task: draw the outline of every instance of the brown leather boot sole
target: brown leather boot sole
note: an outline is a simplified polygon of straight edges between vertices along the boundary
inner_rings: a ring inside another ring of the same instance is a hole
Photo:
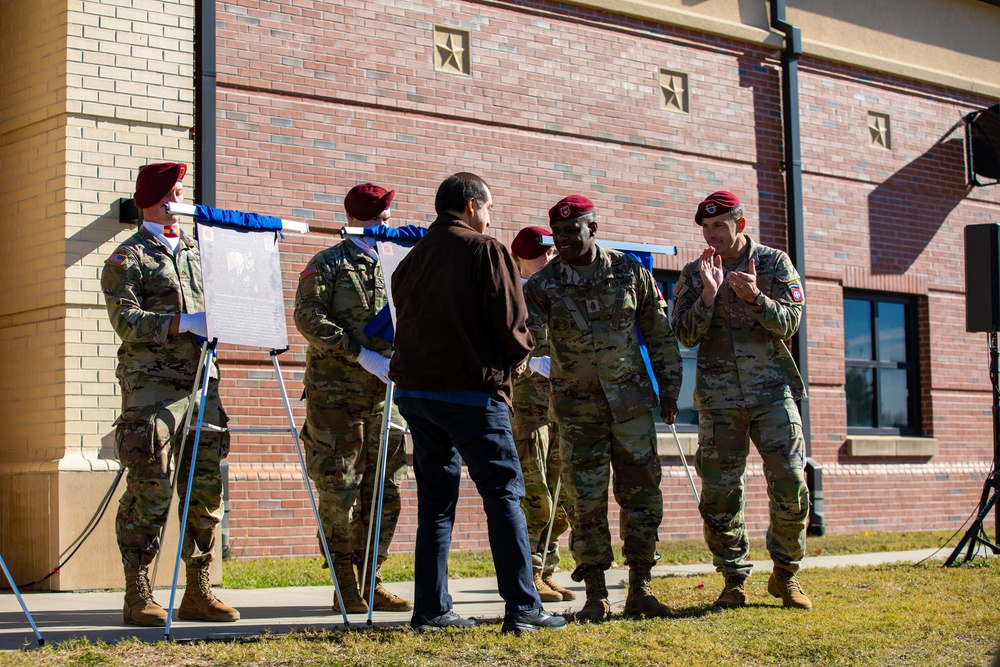
[[[167,613],[161,609],[162,615],[156,614],[151,614],[147,612],[138,614],[133,617],[127,609],[123,609],[123,624],[142,627],[166,627]]]

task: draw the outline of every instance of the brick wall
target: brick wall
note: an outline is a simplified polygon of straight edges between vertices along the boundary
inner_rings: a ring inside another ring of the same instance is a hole
[[[286,302],[289,314],[298,272],[313,253],[339,240],[343,196],[354,183],[370,180],[395,188],[394,219],[422,225],[433,219],[433,192],[442,178],[458,170],[478,171],[491,183],[496,207],[493,234],[506,242],[526,224],[544,224],[547,207],[565,194],[582,191],[598,204],[600,238],[677,244],[679,256],[657,258],[657,268],[676,270],[698,254],[703,239],[690,218],[697,202],[712,189],[731,188],[747,203],[750,235],[768,244],[785,247],[779,53],[753,45],[554,3],[288,2],[280,6],[243,1],[219,6],[218,205],[308,221],[313,231],[282,243]],[[962,227],[995,219],[1000,208],[997,192],[963,187],[958,121],[963,113],[990,102],[974,96],[806,57],[800,73],[813,456],[824,466],[825,511],[829,530],[955,528],[975,503],[991,455],[988,387],[982,341],[964,332]],[[846,455],[842,305],[844,288],[919,295],[923,434],[938,439],[940,454],[927,461],[855,461]],[[238,436],[230,460],[234,556],[245,557],[316,554],[314,523],[291,440]],[[221,350],[227,408],[237,423],[282,422],[284,415],[266,356],[250,350]],[[678,460],[665,458],[665,519],[661,537],[697,537],[702,530]],[[437,24],[471,31],[471,77],[434,71],[432,31]],[[689,74],[690,114],[660,110],[657,72],[662,67]],[[486,548],[481,511],[466,480],[454,547]],[[298,423],[304,343],[290,322],[291,350],[279,358]],[[766,499],[757,458],[751,457],[747,519],[756,535],[766,527]],[[893,132],[892,151],[868,147],[867,112],[889,113]],[[415,511],[412,478],[404,489],[404,511],[393,549],[411,549]]]

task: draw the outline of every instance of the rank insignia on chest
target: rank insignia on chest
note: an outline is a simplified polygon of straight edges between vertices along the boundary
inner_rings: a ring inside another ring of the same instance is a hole
[[[599,311],[600,305],[597,299],[587,299],[586,304],[587,302],[587,308],[589,313],[594,313]]]
[[[299,278],[301,280],[306,278],[312,275],[318,271],[316,265],[311,265],[301,272]]]
[[[799,303],[804,302],[804,293],[802,288],[800,284],[796,283],[788,283],[787,286],[791,297],[794,302]]]
[[[124,266],[128,260],[128,256],[122,253],[115,253],[110,256],[106,259],[106,263],[120,266]]]

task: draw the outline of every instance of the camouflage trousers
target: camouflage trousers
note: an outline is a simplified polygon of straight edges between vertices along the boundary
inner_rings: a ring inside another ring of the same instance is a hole
[[[349,557],[357,563],[363,563],[366,545],[370,539],[368,532],[376,485],[376,472],[385,404],[385,394],[360,394],[355,386],[355,391],[323,391],[310,388],[306,392],[306,422],[300,435],[304,444],[308,473],[317,488],[320,516],[331,555],[334,561]],[[377,557],[387,557],[401,509],[400,486],[406,477],[406,457],[403,439],[405,424],[394,407],[390,419],[398,428],[391,428],[389,436]]]
[[[525,496],[520,503],[526,518],[529,540],[531,546],[533,566],[552,571],[559,564],[558,538],[569,528],[569,521],[565,507],[565,495],[560,488],[560,497],[552,525],[550,543],[543,545],[551,518],[556,485],[562,467],[557,438],[557,425],[548,419],[548,406],[528,403],[515,403],[511,416],[511,426],[524,480]]]
[[[181,447],[185,419],[193,385],[166,378],[146,376],[132,376],[122,380],[123,410],[115,425],[116,453],[122,465],[127,468],[126,488],[120,502],[116,520],[116,535],[125,568],[142,568],[150,564],[160,549],[159,537],[171,502],[171,461],[177,472],[178,519],[182,516],[184,499],[187,492],[200,394],[196,396],[190,432],[185,444]],[[212,561],[216,528],[223,517],[221,461],[229,454],[230,434],[202,430],[199,439],[182,552],[183,561],[192,565],[207,565]],[[229,421],[219,399],[217,380],[209,383],[203,423],[225,427]]]
[[[571,552],[577,564],[574,579],[588,568],[608,569],[613,561],[608,515],[609,487],[613,480],[614,496],[621,508],[621,530],[624,562],[628,565],[654,565],[658,529],[663,517],[663,502],[660,487],[661,471],[652,412],[621,423],[610,421],[588,422],[575,419],[559,421],[563,487],[566,491],[571,529]]]
[[[749,575],[753,567],[747,562],[749,543],[743,513],[745,502],[744,479],[750,441],[754,442],[762,459],[770,503],[770,522],[766,537],[766,546],[775,564],[792,572],[796,572],[805,550],[806,524],[809,507],[809,496],[804,477],[805,449],[800,416],[793,399],[787,399],[771,404],[741,409],[701,410],[699,418],[699,447],[696,457],[696,469],[703,483],[699,508],[704,522],[704,534],[718,572]]]

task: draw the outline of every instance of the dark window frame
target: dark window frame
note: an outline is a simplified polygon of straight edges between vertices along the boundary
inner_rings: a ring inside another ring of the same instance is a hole
[[[681,411],[675,424],[676,430],[680,433],[698,433],[698,411],[693,409],[693,401],[697,354],[697,348],[685,348],[678,340],[678,346],[684,370],[682,387],[678,400],[678,405]],[[680,272],[656,269],[652,272],[654,278],[668,304],[668,317],[672,310],[674,299],[673,288],[680,276]],[[667,426],[657,420],[658,430],[670,430]]]
[[[872,370],[872,403],[871,426],[854,426],[847,424],[847,435],[877,435],[922,436],[921,409],[921,390],[918,305],[917,296],[880,293],[845,289],[843,293],[844,313],[845,408],[850,404],[846,379],[850,369],[856,368]],[[880,361],[879,337],[878,332],[879,316],[877,307],[879,303],[898,304],[904,307],[903,326],[906,338],[904,347],[906,360]],[[882,371],[904,370],[906,374],[907,400],[907,427],[880,426]],[[867,302],[869,306],[868,320],[871,339],[871,359],[854,359],[846,357],[846,304],[847,300]]]

